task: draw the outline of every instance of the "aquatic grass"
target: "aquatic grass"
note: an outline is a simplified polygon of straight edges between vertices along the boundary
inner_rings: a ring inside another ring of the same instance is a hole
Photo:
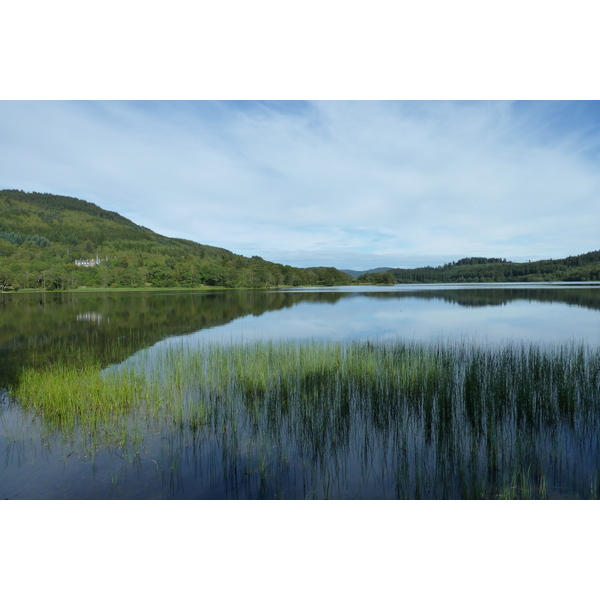
[[[156,359],[142,354],[133,362],[102,371],[97,363],[78,367],[56,363],[41,369],[25,368],[12,395],[43,418],[49,427],[85,431],[91,440],[127,447],[134,438],[139,449],[146,433],[161,432],[163,439],[163,472],[176,472],[186,459],[201,460],[202,447],[219,448],[215,478],[223,481],[234,497],[361,497],[436,498],[546,498],[566,489],[571,496],[597,497],[597,474],[600,470],[600,352],[578,344],[557,345],[509,344],[485,348],[464,340],[427,343],[389,340],[385,341],[322,342],[264,341],[239,344],[206,344],[194,348],[172,345]]]
[[[75,368],[64,365],[53,365],[45,369],[25,369],[21,375],[18,387],[11,392],[17,398],[23,407],[29,409],[42,416],[45,424],[66,434],[71,433],[77,428],[90,435],[96,434],[101,431],[109,438],[126,440],[129,436],[124,420],[135,411],[144,408],[146,413],[150,405],[157,405],[161,397],[156,395],[157,389],[150,385],[148,380],[132,370],[104,373],[96,366],[89,365],[81,368]],[[132,437],[140,435],[133,431]]]
[[[545,472],[548,454],[558,443],[590,463],[595,455],[585,448],[598,440],[593,428],[598,416],[598,354],[579,347],[508,346],[500,349],[478,348],[464,344],[413,345],[404,343],[384,345],[353,343],[344,345],[297,345],[273,348],[261,347],[262,354],[247,347],[245,361],[235,360],[222,375],[244,385],[240,398],[255,426],[263,408],[270,407],[271,423],[291,427],[302,454],[319,466],[335,460],[338,455],[349,452],[351,444],[362,443],[367,455],[371,454],[374,434],[383,449],[388,447],[384,437],[397,428],[404,430],[414,464],[397,470],[405,472],[414,483],[412,495],[421,495],[433,461],[450,456],[434,475],[444,493],[456,488],[457,459],[468,466],[468,485],[463,483],[466,497],[499,497],[506,472],[519,472],[518,497],[545,496],[551,484]],[[281,366],[273,358],[288,356]],[[361,419],[363,440],[357,437]],[[531,465],[528,470],[518,470],[523,465]]]

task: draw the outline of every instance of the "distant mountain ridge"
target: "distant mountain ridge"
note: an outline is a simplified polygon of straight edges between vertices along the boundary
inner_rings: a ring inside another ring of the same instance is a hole
[[[382,273],[393,269],[390,267],[382,267],[361,271],[357,270],[345,269],[339,269],[343,272],[350,275],[355,278],[357,278],[363,275],[373,273]]]
[[[252,287],[341,285],[353,283],[352,277],[332,267],[317,267],[302,269],[267,261],[258,256],[244,257],[222,248],[160,235],[119,215],[84,200],[65,196],[16,190],[0,190],[0,292],[22,289],[62,290],[81,288],[131,288],[216,286],[223,287]]]

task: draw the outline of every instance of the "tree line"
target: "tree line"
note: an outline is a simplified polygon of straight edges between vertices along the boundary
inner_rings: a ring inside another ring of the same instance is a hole
[[[411,269],[392,269],[383,273],[371,273],[362,275],[356,280],[360,283],[381,284],[414,283],[478,283],[507,282],[596,281],[600,280],[600,250],[576,256],[570,256],[564,259],[553,259],[519,263],[497,258],[486,258],[478,257],[466,258],[436,267],[429,266]]]

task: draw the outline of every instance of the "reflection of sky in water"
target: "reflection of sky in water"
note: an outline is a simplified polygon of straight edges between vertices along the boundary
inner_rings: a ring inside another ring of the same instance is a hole
[[[497,306],[467,307],[441,300],[404,297],[373,298],[357,294],[350,294],[334,304],[306,302],[278,311],[268,312],[258,316],[247,316],[217,328],[199,331],[183,338],[189,341],[214,341],[225,342],[260,339],[324,339],[339,340],[398,337],[413,340],[457,339],[466,338],[485,343],[516,341],[564,342],[583,339],[592,345],[600,345],[600,311],[558,303],[540,303],[520,300]]]

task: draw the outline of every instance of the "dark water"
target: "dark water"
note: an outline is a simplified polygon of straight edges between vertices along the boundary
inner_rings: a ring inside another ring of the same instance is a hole
[[[313,289],[281,291],[156,292],[0,295],[0,390],[16,384],[22,367],[43,365],[58,354],[69,364],[87,363],[93,356],[104,368],[125,361],[156,360],[173,345],[246,341],[254,339],[339,340],[363,339],[466,340],[490,346],[511,342],[533,342],[545,345],[581,341],[593,348],[600,346],[600,287],[592,285],[531,285],[407,286]],[[414,478],[415,466],[430,450],[419,426],[402,430],[410,439],[394,440],[396,431],[374,421],[349,419],[345,438],[326,452],[300,440],[291,430],[232,437],[216,429],[193,431],[147,429],[138,445],[99,448],[82,452],[76,441],[48,428],[41,417],[26,412],[3,391],[0,398],[0,498],[324,498],[380,498],[415,497],[414,489],[401,489],[400,478]],[[578,455],[567,449],[554,459],[567,465],[578,463],[586,480],[596,477],[598,438],[577,437]],[[550,497],[569,497],[573,483],[560,477]],[[558,425],[548,437],[556,449],[556,439],[570,435],[571,426]],[[399,474],[400,458],[392,456],[400,448],[410,448],[410,460],[404,461],[406,472]],[[429,497],[425,488],[417,496]]]

